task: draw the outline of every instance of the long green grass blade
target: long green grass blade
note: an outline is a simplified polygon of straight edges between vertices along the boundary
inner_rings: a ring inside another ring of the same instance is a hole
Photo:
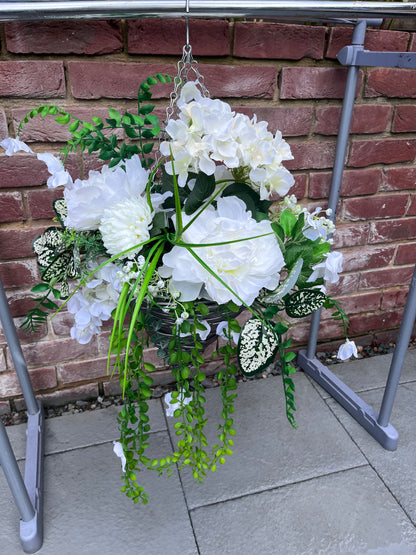
[[[123,385],[123,397],[124,397],[127,379],[128,361],[128,355],[130,348],[134,331],[134,327],[136,319],[147,291],[148,286],[153,275],[153,273],[160,258],[163,253],[165,242],[161,240],[155,255],[154,256],[148,267],[136,301],[135,307],[132,316],[128,333],[126,346],[126,350]]]

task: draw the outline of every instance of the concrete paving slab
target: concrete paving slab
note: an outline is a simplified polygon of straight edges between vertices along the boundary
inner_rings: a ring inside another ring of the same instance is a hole
[[[333,373],[354,391],[358,393],[369,390],[385,387],[393,355],[394,354],[386,354],[363,359],[349,361],[328,366],[329,370]],[[416,349],[408,350],[404,362],[400,379],[400,383],[416,382]],[[317,386],[323,398],[329,398],[330,396],[323,388]]]
[[[362,428],[332,399],[328,400],[328,404],[345,427],[383,481],[416,525],[416,391],[416,383],[399,385],[391,419],[391,423],[399,433],[398,449],[394,452],[385,450]],[[383,389],[365,392],[362,396],[365,402],[378,408],[382,399]]]
[[[182,555],[197,555],[197,550],[189,517],[177,473],[169,477],[165,476],[159,477],[156,471],[143,471],[142,483],[150,497],[148,505],[134,504],[119,490],[122,485],[120,461],[113,453],[111,443],[107,443],[45,457],[45,481],[44,544],[37,554],[42,555],[88,555],[98,553],[102,555],[126,554],[137,555],[160,555],[167,553]],[[1,553],[5,555],[21,555],[18,531],[18,520],[3,475],[0,479],[0,539]],[[150,448],[151,456],[161,456],[171,449],[167,431],[153,434]]]
[[[326,476],[225,502],[192,510],[191,516],[201,555],[250,555],[254,554],[281,555],[315,555],[320,554],[365,555],[404,555],[416,553],[416,531],[404,513],[370,467],[364,467]]]
[[[304,374],[295,375],[298,430],[294,430],[286,420],[285,408],[281,376],[239,384],[234,421],[236,432],[233,455],[213,473],[209,473],[203,484],[196,484],[187,466],[182,472],[183,485],[189,507],[193,508],[247,494],[361,465],[366,462],[353,442],[326,405]],[[218,388],[208,390],[206,408],[208,417],[207,436],[211,445],[215,444],[217,428],[221,412],[221,394]],[[175,419],[169,417],[168,422],[173,439],[173,426]]]
[[[117,416],[121,409],[118,405],[76,414],[66,414],[59,417],[50,418],[45,420],[45,454],[51,454],[102,443],[119,439]],[[7,432],[17,460],[25,458],[26,442],[26,424],[7,427]],[[149,415],[152,432],[157,432],[166,429],[166,423],[160,400],[154,399],[149,401]]]

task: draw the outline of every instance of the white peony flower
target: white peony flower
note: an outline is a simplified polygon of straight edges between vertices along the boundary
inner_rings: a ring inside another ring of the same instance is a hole
[[[112,311],[116,308],[118,302],[120,289],[120,283],[117,276],[118,270],[116,264],[108,263],[94,274],[69,300],[67,304],[68,311],[74,315],[74,325],[71,329],[71,337],[76,340],[81,344],[86,344],[92,339],[93,335],[101,333],[102,322],[110,319]],[[97,261],[94,267],[97,267],[101,261]]]
[[[308,282],[312,282],[320,278],[324,278],[325,281],[330,281],[330,283],[334,283],[338,282],[339,278],[338,274],[342,271],[342,261],[343,257],[341,253],[336,251],[332,251],[327,254],[325,261],[313,266],[313,274],[309,277]]]
[[[348,359],[352,356],[358,358],[358,355],[357,348],[354,341],[350,341],[348,338],[345,343],[340,346],[338,351],[337,358],[338,358],[343,361]]]
[[[145,190],[150,172],[142,167],[139,157],[136,155],[124,162],[125,172],[119,165],[111,169],[104,165],[100,172],[90,171],[88,180],[77,179],[70,189],[65,189],[64,194],[67,205],[68,215],[65,221],[65,225],[78,231],[98,230],[104,211],[124,199],[140,198]]]
[[[221,321],[218,325],[216,331],[217,335],[223,339],[228,342],[228,337],[229,329],[228,322],[226,321]],[[238,344],[240,334],[231,330],[231,338],[235,344]]]
[[[150,235],[149,231],[152,226],[152,218],[153,214],[145,198],[140,196],[135,198],[127,198],[119,202],[104,210],[99,227],[104,245],[108,252],[113,256],[133,247],[149,239]],[[131,258],[141,250],[142,245],[124,255]]]
[[[18,139],[19,138],[13,139],[15,138],[8,137],[0,142],[0,146],[5,149],[5,153],[7,156],[11,156],[15,153],[19,151],[24,151],[29,153],[34,154],[30,147],[23,142]]]
[[[224,242],[228,244],[194,248],[195,252],[215,274],[231,288],[235,295],[200,264],[184,247],[176,246],[162,257],[164,265],[159,270],[160,277],[171,278],[171,289],[180,292],[182,301],[190,301],[198,298],[203,287],[205,294],[220,305],[232,300],[238,305],[242,305],[236,294],[248,305],[252,304],[262,288],[274,289],[279,284],[279,273],[284,265],[284,260],[277,241],[268,220],[257,222],[246,209],[244,202],[235,197],[218,198],[217,211],[211,206],[205,210],[183,234],[184,242],[203,244],[211,244]],[[190,221],[191,217],[184,214],[183,221],[185,225]]]
[[[113,452],[121,459],[122,471],[125,472],[125,469],[127,461],[124,452],[123,447],[121,443],[117,441],[113,441]]]
[[[40,153],[36,155],[39,160],[44,162],[47,166],[49,173],[51,173],[51,177],[48,178],[47,183],[48,188],[55,188],[59,186],[71,187],[73,183],[72,179],[70,175],[64,168],[62,161],[58,158],[49,153]]]

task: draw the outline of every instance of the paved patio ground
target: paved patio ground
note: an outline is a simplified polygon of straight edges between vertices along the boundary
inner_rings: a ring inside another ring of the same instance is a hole
[[[142,482],[150,496],[148,506],[134,505],[121,493],[120,461],[113,453],[112,441],[117,438],[116,407],[54,418],[46,420],[44,543],[38,555],[224,555],[383,554],[416,554],[416,349],[407,354],[391,422],[400,434],[398,449],[394,452],[385,451],[334,401],[302,372],[296,375],[298,431],[286,422],[280,376],[239,384],[235,422],[237,431],[234,455],[201,485],[195,483],[188,472],[175,473],[169,478],[150,471],[142,472]],[[378,411],[391,354],[337,365],[330,368]],[[22,553],[19,540],[19,518],[4,477],[0,471],[0,554],[13,555]],[[152,433],[150,450],[156,456],[171,449],[172,419],[166,419],[161,400],[153,400],[151,410]],[[220,397],[219,388],[207,390],[207,412],[212,421],[208,435],[214,437]],[[25,425],[6,428],[16,453],[24,465]]]

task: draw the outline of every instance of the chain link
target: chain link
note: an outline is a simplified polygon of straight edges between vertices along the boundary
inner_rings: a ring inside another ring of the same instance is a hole
[[[174,88],[170,95],[170,103],[166,111],[166,117],[165,126],[172,116],[176,115],[177,107],[177,101],[180,95],[181,90],[184,84],[190,80],[194,80],[199,88],[202,96],[209,97],[209,92],[205,85],[203,77],[198,68],[198,62],[193,57],[192,52],[192,48],[190,44],[183,45],[183,54],[181,59],[177,64],[177,74],[174,80]]]
[[[183,52],[181,60],[178,61],[177,66],[177,74],[174,80],[174,86],[173,90],[170,94],[170,103],[166,110],[166,118],[164,122],[164,126],[159,136],[159,144],[167,139],[165,129],[170,119],[178,115],[177,102],[180,96],[181,90],[185,83],[192,80],[196,83],[203,97],[209,97],[210,95],[208,89],[206,88],[203,75],[199,71],[198,66],[198,62],[193,58],[191,45],[188,43],[183,46]],[[162,156],[159,150],[156,154],[155,166],[161,160]]]

